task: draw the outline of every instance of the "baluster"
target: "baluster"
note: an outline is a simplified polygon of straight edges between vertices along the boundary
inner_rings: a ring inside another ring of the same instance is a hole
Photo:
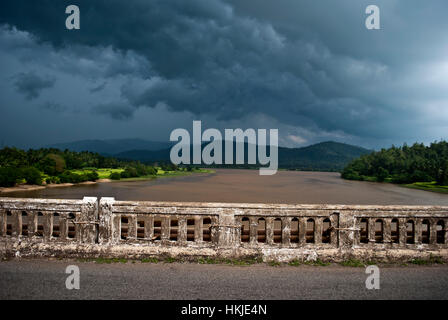
[[[337,231],[338,230],[334,229],[339,227],[338,220],[338,214],[334,213],[335,214],[330,215],[330,220],[331,228],[330,237],[331,245],[336,247],[338,243],[337,235]],[[357,245],[359,242],[359,231],[353,231],[356,232],[354,235],[355,240],[354,240]],[[355,225],[355,228],[359,228],[360,227]],[[356,218],[355,224],[356,224],[358,220]],[[357,237],[356,235],[357,233]]]
[[[170,217],[168,216],[162,216],[161,229],[161,240],[167,242],[165,241],[169,241],[170,235]]]
[[[83,241],[83,224],[74,223],[75,229],[75,238],[78,243],[82,243]],[[82,222],[82,217],[81,212],[75,212],[75,217],[74,222]],[[120,239],[121,233],[121,229],[118,229],[119,235],[118,239]],[[121,220],[119,226],[121,227]]]
[[[420,218],[416,218],[414,224],[414,236],[415,244],[422,244],[422,219]]]
[[[136,215],[131,214],[127,216],[128,218],[128,232],[127,239],[130,240],[135,241],[137,238],[137,220]]]
[[[241,245],[243,241],[242,240],[242,234],[243,220],[242,222],[243,217],[239,216],[241,217],[235,218],[237,223],[238,228],[236,228],[236,238],[239,245]],[[219,223],[222,224],[222,223],[223,222]]]
[[[211,219],[211,242],[214,243],[218,243],[219,235],[220,229],[219,231],[217,227],[219,223],[219,217],[217,216],[212,216]]]
[[[323,218],[321,217],[317,217],[313,220],[315,221],[314,236],[314,243],[317,244],[321,244],[322,242],[323,223]]]
[[[27,220],[28,228],[28,236],[30,237],[34,237],[37,230],[37,212],[33,211],[30,211],[28,214],[28,222]]]
[[[368,234],[369,244],[374,244],[375,242],[375,235],[376,223],[376,219],[374,218],[368,218]]]
[[[444,226],[444,244],[448,244],[448,219],[444,219],[443,222],[444,220],[443,228]]]
[[[45,242],[50,241],[53,228],[53,212],[46,211],[41,213],[43,213],[44,228],[44,232],[43,237],[44,235],[44,240]]]
[[[249,220],[249,225],[250,243],[252,245],[256,245],[257,241],[257,236],[258,218],[256,217],[250,217]]]
[[[17,237],[22,234],[21,233],[22,226],[21,225],[21,211],[16,210],[12,210],[11,213],[11,236],[13,237]]]
[[[285,246],[289,246],[291,243],[290,239],[291,229],[291,219],[293,218],[287,217],[283,217],[282,220],[282,244]]]
[[[443,226],[444,230],[443,228],[442,233],[443,231],[445,236],[443,237],[444,243],[444,244],[448,244],[448,219],[443,219]]]
[[[274,218],[270,217],[267,217],[266,220],[266,243],[269,245],[273,245],[274,243]]]
[[[429,244],[436,244],[437,242],[437,221],[439,221],[435,218],[431,218],[430,220],[429,218],[429,226],[430,230],[429,237]]]
[[[407,240],[407,218],[400,218],[398,219],[399,227],[399,245],[402,246],[406,246]]]
[[[17,225],[17,234],[18,236],[22,236],[23,226],[23,222],[22,211],[17,211],[16,221]]]
[[[392,243],[391,232],[391,227],[392,219],[390,218],[384,218],[383,221],[383,242],[386,243]]]
[[[145,239],[147,239],[152,240],[154,236],[154,216],[152,215],[144,215],[143,219],[145,226],[145,236],[144,234]]]
[[[114,214],[112,220],[113,227],[112,234],[112,243],[119,243],[121,239],[121,214]]]
[[[357,246],[361,244],[361,218],[354,218],[354,227],[355,229],[354,234],[353,245]],[[338,226],[339,228],[339,223]]]
[[[178,240],[180,244],[185,244],[187,241],[187,218],[184,216],[182,216],[178,218]]]
[[[195,242],[202,242],[203,238],[202,230],[203,228],[203,222],[201,218],[201,216],[196,216],[194,217],[195,221]]]
[[[300,245],[304,245],[306,242],[306,234],[307,218],[305,217],[300,217],[299,220],[299,243]]]
[[[6,210],[0,210],[0,236],[6,236],[6,221],[7,217],[6,214]]]
[[[61,213],[60,216],[60,240],[65,241],[67,240],[68,227],[67,222],[67,213]]]

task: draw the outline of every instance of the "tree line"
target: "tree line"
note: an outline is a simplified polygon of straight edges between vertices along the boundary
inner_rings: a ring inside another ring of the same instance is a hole
[[[362,156],[354,160],[343,169],[341,176],[345,179],[374,181],[383,182],[383,181],[401,184],[408,184],[416,182],[435,182],[439,185],[448,186],[448,142],[444,141],[434,142],[427,146],[421,143],[416,143],[411,146],[405,144],[400,147],[393,146],[389,149],[385,149]]]
[[[145,165],[137,161],[127,161],[101,155],[97,153],[89,152],[77,152],[66,150],[62,151],[58,149],[48,148],[44,148],[36,150],[31,149],[27,151],[7,147],[0,150],[0,187],[11,187],[21,182],[40,185],[44,183],[77,183],[87,181],[96,181],[99,177],[95,169],[102,168],[125,168],[124,173],[122,177],[134,177],[146,175],[154,175],[158,172],[153,166]],[[80,174],[72,172],[72,170],[89,169],[88,172]]]

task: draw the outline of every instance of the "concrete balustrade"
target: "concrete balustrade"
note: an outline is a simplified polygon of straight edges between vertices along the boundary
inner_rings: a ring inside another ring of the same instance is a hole
[[[27,239],[34,241],[48,242],[53,241],[89,243],[95,243],[96,235],[95,236],[96,229],[98,210],[97,198],[92,198],[86,197],[82,200],[27,199],[5,198],[0,198],[0,237],[23,240]]]
[[[224,256],[228,257],[259,256],[265,259],[287,260],[316,258],[334,260],[355,256],[370,258],[377,257],[396,259],[402,257],[436,255],[444,258],[448,256],[448,207],[432,206],[380,206],[314,205],[248,204],[132,201],[117,201],[113,198],[92,198],[86,197],[82,200],[29,199],[0,198],[0,242],[5,243],[2,255],[46,256],[58,254],[72,256],[126,256],[139,257],[156,255],[191,256]]]

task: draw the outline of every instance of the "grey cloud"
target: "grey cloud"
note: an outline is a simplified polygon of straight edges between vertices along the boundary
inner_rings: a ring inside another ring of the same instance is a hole
[[[112,117],[113,119],[120,120],[126,120],[131,118],[135,110],[131,107],[123,103],[122,103],[110,102],[112,103],[107,103],[94,106],[92,109],[95,113]]]
[[[55,102],[48,101],[41,105],[40,106],[41,108],[47,110],[54,112],[63,112],[67,110],[68,108],[65,106]]]
[[[104,82],[90,89],[90,92],[93,93],[98,92],[104,89],[107,84],[107,82]]]
[[[430,10],[419,1],[392,1],[377,0],[382,12],[383,31],[374,32],[364,29],[365,8],[370,2],[366,0],[355,1],[347,0],[333,1],[259,0],[255,1],[221,0],[134,0],[131,5],[120,0],[78,1],[82,18],[81,30],[71,32],[64,29],[64,10],[69,1],[42,0],[38,3],[24,0],[5,0],[0,5],[0,23],[7,23],[35,35],[42,51],[37,51],[34,59],[67,74],[74,74],[97,83],[114,82],[118,94],[107,103],[95,103],[94,113],[108,115],[117,120],[130,120],[133,113],[143,107],[152,108],[162,103],[172,112],[190,112],[200,117],[214,117],[217,121],[229,122],[257,114],[266,115],[289,130],[286,134],[296,141],[312,141],[314,137],[330,135],[353,139],[399,141],[428,133],[428,124],[435,120],[448,119],[448,114],[442,106],[448,101],[446,82],[444,40],[448,23],[443,13],[447,7],[446,1],[434,0]],[[25,52],[30,40],[17,41],[12,38],[5,45],[10,50]],[[90,94],[100,94],[107,89],[100,85],[89,89]],[[303,139],[293,128],[310,133]],[[430,107],[433,115],[420,116]],[[52,51],[58,59],[44,58]],[[21,6],[20,14],[13,9]]]
[[[42,90],[44,89],[53,87],[56,81],[56,79],[46,76],[41,77],[33,72],[29,72],[27,73],[20,73],[14,76],[14,85],[19,92],[25,95],[26,99],[30,100],[38,98]]]

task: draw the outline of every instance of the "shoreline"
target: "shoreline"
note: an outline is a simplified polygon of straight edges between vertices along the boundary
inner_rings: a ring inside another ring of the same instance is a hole
[[[448,194],[448,186],[443,186],[435,185],[434,182],[428,183],[422,182],[418,182],[407,184],[402,184],[386,181],[379,182],[379,181],[368,180],[348,179],[344,179],[341,175],[341,179],[348,181],[354,181],[365,182],[383,184],[389,184],[404,188],[429,192],[440,194]]]
[[[201,174],[211,174],[216,171],[204,169],[206,171],[192,172],[184,172],[172,174],[173,173],[164,174],[153,176],[149,176],[130,178],[126,178],[118,180],[114,180],[106,178],[95,180],[97,181],[88,181],[77,183],[63,183],[59,184],[39,185],[29,185],[25,184],[17,185],[13,187],[0,187],[0,195],[15,192],[31,191],[40,190],[48,188],[58,188],[75,186],[84,185],[89,185],[101,183],[124,182],[128,182],[147,181],[159,178],[174,177],[178,177],[191,175],[196,173]]]
[[[109,179],[100,179],[96,181],[89,181],[78,183],[63,183],[59,184],[39,185],[27,185],[25,184],[19,185],[12,187],[0,187],[0,194],[7,193],[15,192],[40,190],[48,188],[52,188],[69,187],[79,185],[88,185],[100,183],[108,183],[113,181]]]

